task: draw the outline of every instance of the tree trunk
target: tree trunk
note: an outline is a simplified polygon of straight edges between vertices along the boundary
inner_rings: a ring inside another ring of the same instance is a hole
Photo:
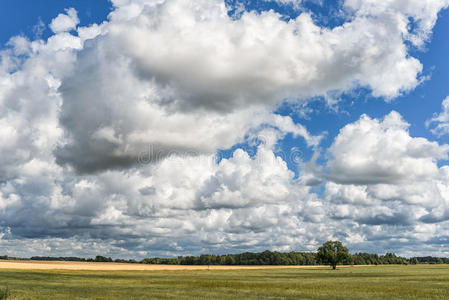
[[[336,264],[332,265],[333,270],[337,269],[336,268],[336,265],[334,265]]]

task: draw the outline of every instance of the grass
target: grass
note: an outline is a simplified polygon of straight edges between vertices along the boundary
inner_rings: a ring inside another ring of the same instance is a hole
[[[418,265],[416,266],[384,266],[343,268],[335,271],[320,269],[276,269],[254,270],[214,270],[184,271],[84,271],[50,270],[0,270],[0,288],[8,286],[11,293],[9,299],[371,299],[449,299],[449,265]]]
[[[6,300],[10,295],[10,291],[8,286],[4,287],[6,288],[0,289],[0,300]]]

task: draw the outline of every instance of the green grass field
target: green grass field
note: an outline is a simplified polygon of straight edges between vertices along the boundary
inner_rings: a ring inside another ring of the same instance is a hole
[[[8,286],[11,292],[9,299],[449,299],[449,265],[419,265],[417,266],[384,266],[343,268],[335,271],[320,269],[275,269],[253,270],[211,270],[189,271],[105,271],[19,270],[0,270],[0,288]]]

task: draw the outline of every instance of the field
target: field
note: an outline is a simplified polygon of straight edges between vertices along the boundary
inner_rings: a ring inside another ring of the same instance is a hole
[[[207,266],[199,266],[204,269],[187,268],[191,270],[164,270],[167,266],[142,266],[156,268],[152,270],[123,270],[124,264],[54,263],[56,266],[46,263],[26,262],[16,263],[17,267],[30,268],[26,269],[13,268],[5,262],[0,262],[0,289],[8,286],[11,293],[10,299],[449,299],[449,265],[386,266],[346,267],[333,271],[327,268],[318,267],[298,268],[254,268],[228,269],[224,268],[207,270]],[[130,265],[138,268],[143,265]]]

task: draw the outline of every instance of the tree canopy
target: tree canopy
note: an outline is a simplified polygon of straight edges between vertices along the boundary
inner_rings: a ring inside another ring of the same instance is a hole
[[[344,246],[343,246],[341,242],[337,241],[328,241],[322,245],[318,250],[317,255],[317,260],[322,263],[331,265],[333,269],[336,269],[337,264],[343,263],[345,261],[351,258],[348,249]]]

